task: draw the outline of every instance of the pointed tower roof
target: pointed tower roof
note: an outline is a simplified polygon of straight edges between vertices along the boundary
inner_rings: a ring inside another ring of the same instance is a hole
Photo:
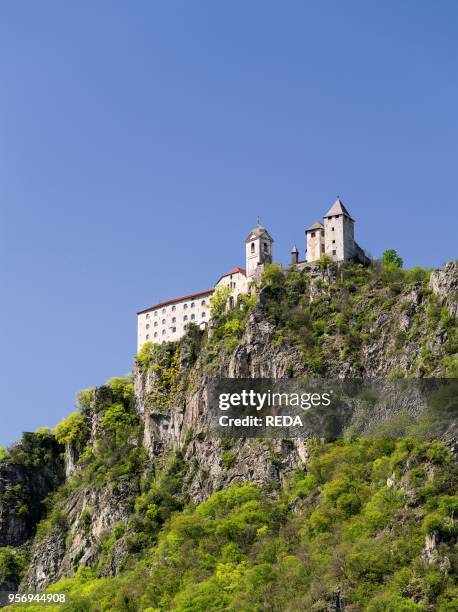
[[[346,215],[349,218],[353,221],[354,221],[350,214],[338,196],[336,200],[333,204],[329,210],[325,216],[324,214],[324,218],[342,214]]]
[[[293,245],[293,247],[291,251],[291,253],[299,253],[298,249],[296,245]]]
[[[245,242],[250,242],[251,240],[265,236],[270,239],[270,241],[274,242],[272,238],[266,229],[258,223],[257,223],[253,229],[251,231],[247,237]]]
[[[308,228],[307,227],[306,232],[317,230],[324,229],[324,226],[318,221],[315,222],[315,223]]]

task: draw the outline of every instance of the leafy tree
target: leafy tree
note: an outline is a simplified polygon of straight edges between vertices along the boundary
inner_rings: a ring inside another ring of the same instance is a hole
[[[382,258],[382,264],[384,269],[389,270],[396,270],[402,268],[403,264],[403,259],[400,257],[395,249],[388,249],[383,253]]]
[[[231,288],[227,285],[223,285],[216,288],[210,299],[211,311],[211,315],[212,319],[216,319],[221,318],[224,313],[225,313],[227,302],[231,293]]]

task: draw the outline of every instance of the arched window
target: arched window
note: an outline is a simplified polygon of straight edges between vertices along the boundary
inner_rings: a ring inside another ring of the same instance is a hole
[[[191,304],[191,308],[194,308],[195,307],[195,303],[193,301]]]
[[[264,253],[268,253],[268,245],[265,241],[265,243],[263,243]]]
[[[146,338],[146,340],[149,340],[149,336],[147,333]]]
[[[203,307],[206,303],[206,301],[204,300],[203,301],[202,299],[201,304]]]
[[[166,321],[164,318],[162,321],[162,324],[165,324],[166,322]]]
[[[177,332],[176,331],[176,327],[173,327],[172,330],[173,333]]]
[[[163,308],[162,311],[163,315],[166,311],[166,308]]]
[[[164,330],[162,330],[162,335],[165,335],[166,331]]]
[[[148,312],[146,315],[146,319],[149,319],[150,318],[150,314]]]
[[[201,316],[204,318],[206,317],[206,313],[207,312],[203,311]]]
[[[186,314],[183,318],[184,321],[187,321],[188,320],[188,316]]]
[[[158,316],[156,315],[158,314],[156,310],[154,313],[154,316]]]
[[[173,317],[172,319],[172,323],[175,323],[176,321],[176,317]]]
[[[150,326],[149,324],[146,324],[146,329],[148,330]]]
[[[172,311],[175,311],[176,310],[176,306],[174,304],[172,307]]]
[[[195,319],[195,315],[193,314],[191,314],[191,318],[190,316],[191,320],[193,320]]]
[[[187,309],[188,308],[188,304],[186,302],[183,307],[185,309]]]
[[[154,327],[157,327],[158,326],[158,322],[156,320],[154,323]]]
[[[157,339],[157,335],[158,335],[156,331],[154,334],[155,339],[156,337]]]
[[[251,244],[251,253],[254,253],[255,251],[255,244],[253,241]]]

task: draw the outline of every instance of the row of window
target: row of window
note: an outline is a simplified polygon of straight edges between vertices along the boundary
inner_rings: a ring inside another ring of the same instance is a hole
[[[201,306],[205,306],[206,305],[206,301],[204,298],[201,302]],[[188,303],[183,304],[183,309],[187,310],[188,306]],[[194,308],[195,306],[195,302],[191,302],[190,307],[190,308]],[[177,305],[172,305],[171,310],[175,311]],[[154,311],[153,315],[156,317],[157,316],[159,311]],[[166,313],[166,308],[164,307],[161,312],[164,314]],[[150,317],[150,313],[146,313],[146,318],[149,319]]]
[[[189,318],[191,319],[189,320],[195,320],[195,314],[191,314]],[[188,315],[184,315],[183,317],[183,321],[187,321],[188,319]],[[206,312],[202,312],[201,315],[202,318],[206,318]],[[176,323],[176,317],[172,317],[172,323]],[[161,323],[164,325],[166,324],[166,319],[162,319]],[[156,320],[154,323],[154,327],[158,327],[158,323]],[[148,322],[146,326],[147,331],[150,327],[150,325]]]

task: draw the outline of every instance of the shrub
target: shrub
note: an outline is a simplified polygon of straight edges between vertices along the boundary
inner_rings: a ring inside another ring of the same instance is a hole
[[[84,415],[80,412],[75,411],[59,423],[54,429],[54,433],[58,442],[61,444],[69,444],[73,443],[81,447],[83,446],[86,441],[89,431],[87,421]]]

